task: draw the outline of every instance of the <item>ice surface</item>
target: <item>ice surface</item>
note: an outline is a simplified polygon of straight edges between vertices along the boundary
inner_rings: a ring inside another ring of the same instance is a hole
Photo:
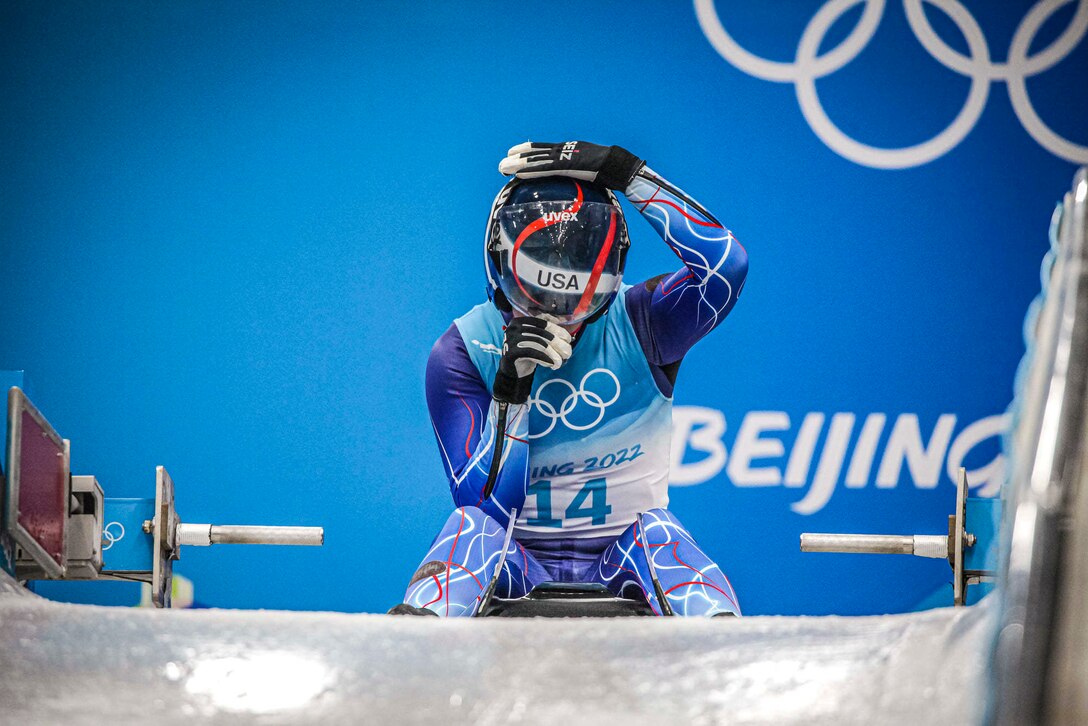
[[[978,721],[986,658],[994,622],[992,605],[875,617],[760,617],[703,619],[649,618],[555,620],[487,619],[474,620],[264,611],[169,611],[62,604],[13,594],[0,582],[0,711],[8,724],[249,723],[498,724],[502,723],[777,724],[958,724]]]

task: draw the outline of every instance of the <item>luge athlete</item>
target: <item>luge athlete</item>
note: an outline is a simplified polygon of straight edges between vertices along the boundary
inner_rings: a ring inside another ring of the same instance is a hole
[[[543,581],[598,582],[620,596],[644,598],[659,612],[646,559],[650,557],[671,612],[680,615],[741,614],[737,598],[726,577],[667,508],[673,386],[683,355],[728,316],[743,286],[748,266],[746,251],[711,214],[624,149],[579,142],[527,143],[511,148],[498,170],[514,177],[497,195],[488,221],[484,252],[489,300],[457,319],[435,344],[427,365],[427,402],[456,507],[417,570],[394,613],[473,616],[503,551],[505,529],[514,510],[517,518],[495,594],[507,598],[520,597]],[[614,191],[622,192],[684,264],[678,271],[629,286],[621,282],[629,242],[625,220]],[[484,497],[497,435],[505,436],[492,491]],[[500,407],[505,410],[505,430],[496,432]],[[642,516],[645,539],[634,522]]]

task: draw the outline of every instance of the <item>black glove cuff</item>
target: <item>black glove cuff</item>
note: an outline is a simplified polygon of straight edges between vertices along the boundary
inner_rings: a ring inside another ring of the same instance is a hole
[[[612,145],[595,181],[610,189],[624,191],[644,164],[643,160],[621,147]]]
[[[493,398],[498,401],[513,404],[522,404],[526,402],[531,392],[533,378],[533,374],[519,378],[500,369],[496,374],[493,384],[492,393]]]

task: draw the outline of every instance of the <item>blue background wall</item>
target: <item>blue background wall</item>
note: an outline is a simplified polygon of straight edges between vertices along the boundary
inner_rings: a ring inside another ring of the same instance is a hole
[[[678,477],[699,482],[672,490],[672,508],[730,575],[747,613],[885,612],[909,609],[951,577],[946,563],[908,558],[799,554],[800,531],[940,532],[953,503],[947,451],[970,423],[993,428],[1009,400],[1024,310],[1036,291],[1049,214],[1086,150],[1055,154],[1024,129],[1007,92],[1007,51],[1033,3],[966,2],[992,59],[993,80],[979,118],[960,143],[929,161],[894,170],[841,155],[822,141],[803,116],[793,85],[755,77],[717,52],[690,5],[676,3],[508,4],[72,3],[4,3],[0,16],[0,368],[28,370],[39,406],[72,445],[73,470],[96,475],[110,496],[152,496],[155,464],[166,464],[178,486],[179,511],[186,521],[323,524],[325,548],[187,548],[176,570],[195,580],[197,600],[219,606],[383,611],[394,602],[451,505],[423,399],[423,369],[430,346],[451,320],[484,296],[479,243],[505,149],[519,141],[583,139],[624,145],[700,200],[731,228],[752,256],[748,285],[732,317],[685,360],[675,398],[695,427],[678,433]],[[908,147],[938,135],[960,112],[972,81],[928,54],[900,5],[890,4],[857,57],[816,82],[823,108],[843,133],[871,146]],[[1026,79],[1030,101],[1054,134],[1088,144],[1087,49],[1082,4],[1058,63]],[[821,3],[720,3],[716,11],[729,35],[756,56],[787,63]],[[947,413],[956,416],[948,441],[932,446],[938,481],[908,469],[877,487],[893,424],[916,415],[924,444]],[[781,411],[789,425],[760,433],[771,455],[751,461],[766,486],[740,486],[722,460],[746,419]],[[828,424],[835,413],[855,414],[836,487],[826,504],[801,506],[828,446]],[[675,258],[632,211],[631,282],[674,268]],[[863,421],[874,412],[888,416],[861,487],[844,484]],[[974,482],[992,493],[1001,465],[992,435],[969,449],[967,468],[991,467]],[[1027,53],[1044,50],[1075,21],[1071,2],[1043,22]],[[966,53],[969,43],[934,2],[925,15],[949,50]],[[847,38],[863,13],[858,4],[833,23],[818,49],[825,54]],[[799,430],[810,413],[824,413],[808,469]]]

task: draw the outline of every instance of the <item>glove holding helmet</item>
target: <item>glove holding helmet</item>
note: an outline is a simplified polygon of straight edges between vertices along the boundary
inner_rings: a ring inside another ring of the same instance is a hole
[[[530,393],[535,369],[539,364],[554,370],[558,368],[572,355],[571,336],[567,331],[555,324],[538,317],[519,317],[511,320],[506,328],[502,355],[492,389],[493,397],[502,403],[524,404]]]
[[[581,141],[570,141],[562,143],[527,142],[513,147],[499,165],[499,171],[506,175],[513,175],[524,180],[547,176],[565,176],[596,183],[606,188],[624,192],[646,162],[619,146],[603,146]]]
[[[503,355],[493,387],[494,399],[508,403],[524,403],[528,398],[537,364],[556,369],[572,354],[572,332],[606,312],[620,287],[629,240],[621,206],[612,190],[625,190],[645,162],[623,149],[575,141],[558,144],[527,142],[511,148],[499,167],[501,173],[517,177],[501,190],[492,208],[485,243],[490,297],[500,309],[515,316],[506,329]]]

